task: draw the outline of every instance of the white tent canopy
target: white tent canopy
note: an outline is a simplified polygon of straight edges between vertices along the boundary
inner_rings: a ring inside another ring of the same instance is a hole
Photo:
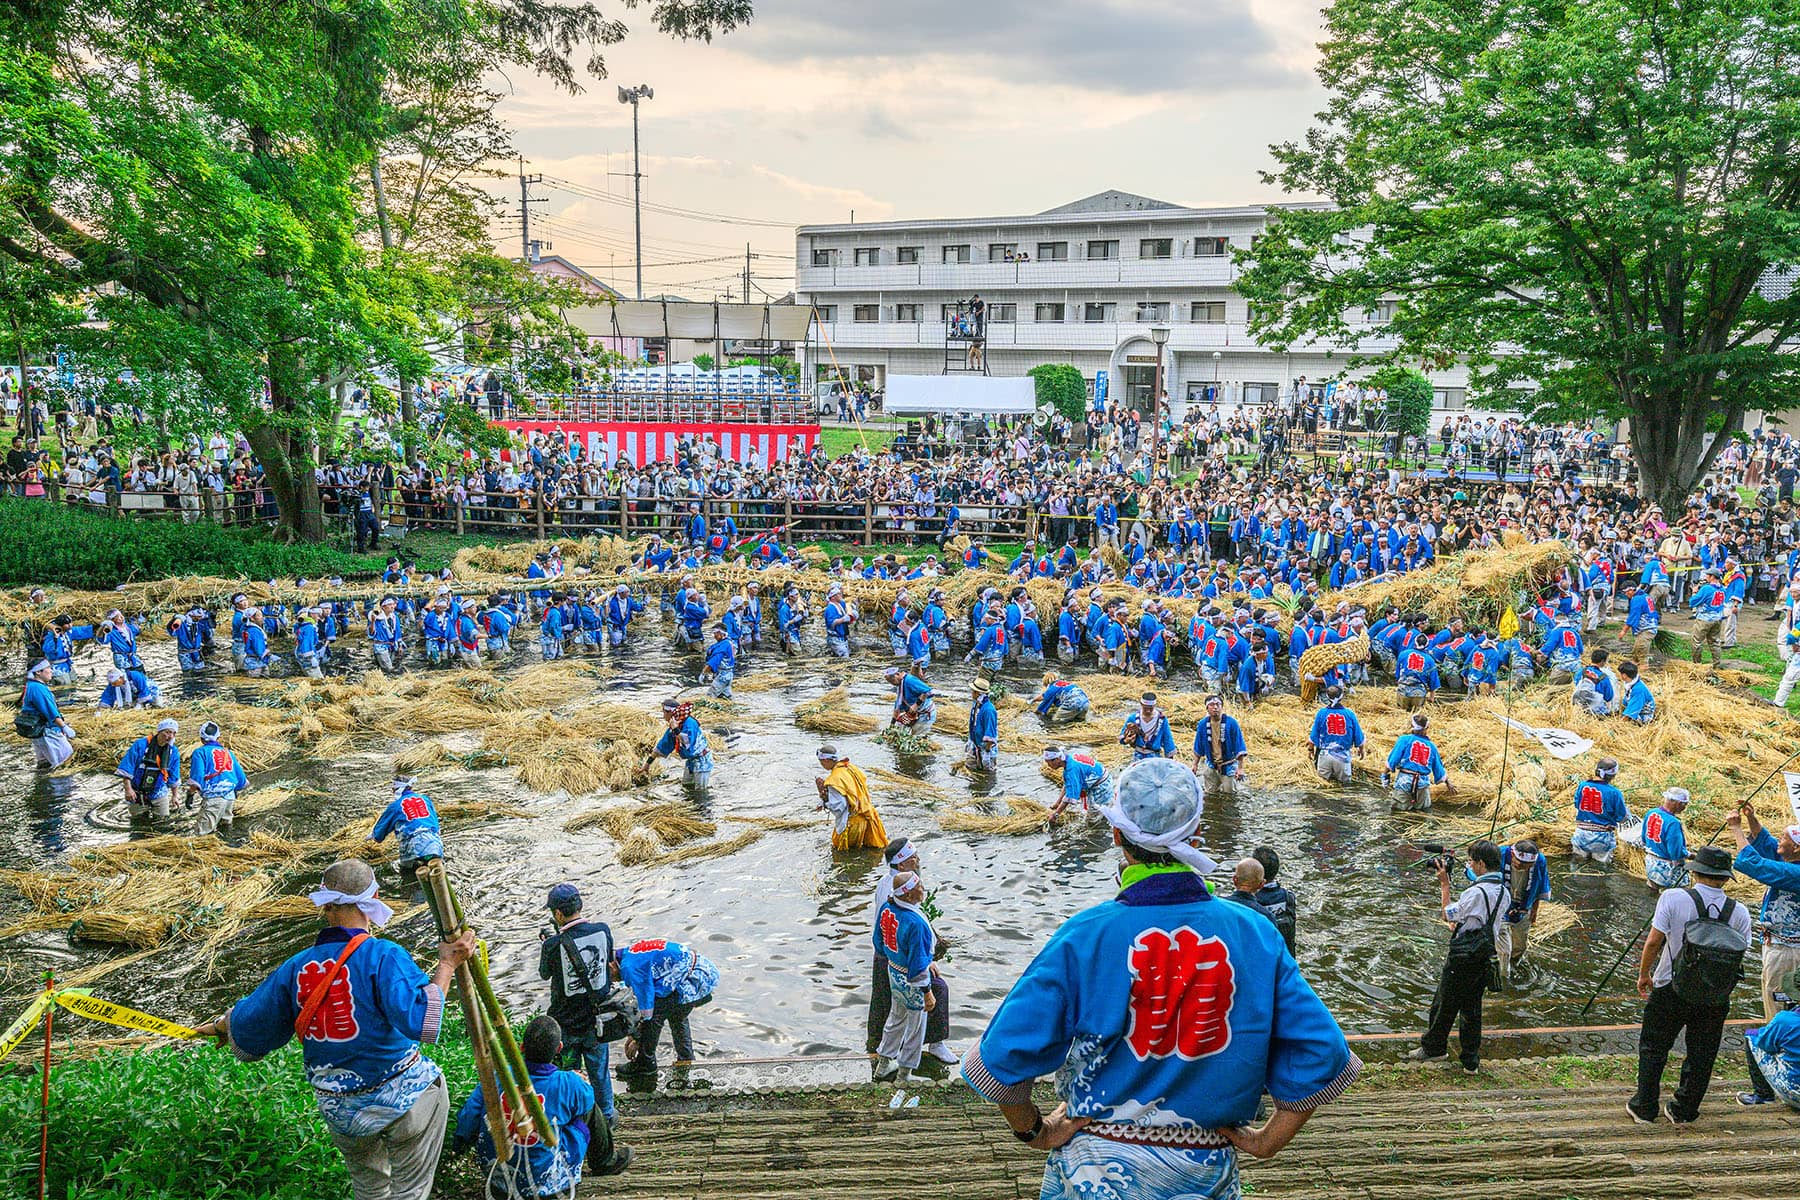
[[[571,324],[591,335],[645,338],[676,338],[702,340],[717,337],[734,340],[805,341],[812,316],[812,307],[783,304],[620,300],[571,309],[566,314]]]
[[[1027,377],[1002,378],[973,375],[918,376],[889,374],[882,403],[884,412],[895,415],[923,413],[956,414],[1030,414],[1036,407],[1035,382]]]

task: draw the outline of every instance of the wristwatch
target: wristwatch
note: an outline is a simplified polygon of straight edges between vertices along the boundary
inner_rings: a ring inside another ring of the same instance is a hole
[[[1043,1115],[1040,1111],[1035,1118],[1033,1126],[1028,1130],[1013,1130],[1013,1135],[1022,1143],[1028,1144],[1036,1139],[1042,1134],[1044,1127]]]

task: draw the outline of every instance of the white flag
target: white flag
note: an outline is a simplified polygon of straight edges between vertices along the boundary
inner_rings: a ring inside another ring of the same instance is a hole
[[[1538,741],[1555,757],[1561,759],[1572,759],[1588,752],[1593,746],[1592,742],[1570,731],[1561,729],[1534,727],[1501,715],[1500,720],[1514,729]]]
[[[1800,825],[1800,773],[1784,772],[1784,779],[1787,791],[1787,795],[1796,823]]]

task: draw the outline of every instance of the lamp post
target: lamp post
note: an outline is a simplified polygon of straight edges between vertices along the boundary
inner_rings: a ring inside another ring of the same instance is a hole
[[[646,84],[628,88],[622,86],[618,88],[618,99],[621,104],[631,104],[633,113],[634,239],[635,261],[635,299],[643,300],[643,278],[641,222],[641,182],[642,176],[639,159],[639,101],[654,98],[652,86]]]
[[[1149,331],[1149,335],[1156,349],[1156,358],[1151,409],[1152,421],[1151,448],[1151,480],[1154,484],[1157,461],[1161,398],[1164,386],[1164,350],[1171,332],[1168,326],[1154,324]]]

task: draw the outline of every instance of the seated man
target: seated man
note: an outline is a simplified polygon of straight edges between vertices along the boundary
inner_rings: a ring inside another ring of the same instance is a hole
[[[509,1195],[546,1197],[569,1195],[579,1181],[585,1160],[599,1176],[625,1171],[633,1155],[629,1147],[614,1147],[607,1121],[595,1110],[593,1088],[580,1074],[555,1066],[562,1047],[562,1030],[553,1017],[539,1016],[528,1025],[519,1045],[533,1089],[539,1094],[547,1118],[556,1128],[557,1144],[553,1147],[539,1139],[525,1114],[512,1114],[514,1153],[501,1174],[508,1174],[507,1191]],[[474,1147],[484,1175],[494,1171],[497,1155],[485,1118],[488,1100],[479,1084],[457,1114],[453,1153]]]
[[[1748,1106],[1780,1102],[1800,1112],[1800,968],[1785,975],[1775,998],[1787,1006],[1761,1028],[1746,1032],[1745,1053],[1753,1091],[1738,1095],[1739,1103]]]

